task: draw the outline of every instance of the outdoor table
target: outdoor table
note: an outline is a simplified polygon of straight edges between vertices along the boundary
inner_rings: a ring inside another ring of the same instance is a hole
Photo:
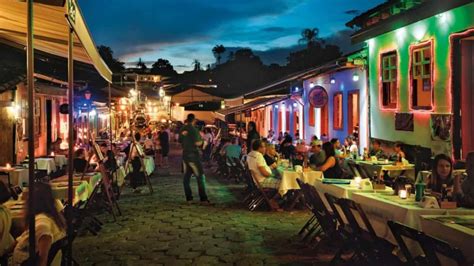
[[[126,176],[128,174],[124,167],[125,166],[121,166],[117,169],[116,173],[117,177],[117,184],[120,188],[123,184]]]
[[[93,191],[90,191],[89,187],[88,182],[84,180],[85,181],[78,181],[73,183],[73,189],[74,195],[73,200],[73,204],[75,204],[80,201],[86,201],[91,193]],[[52,182],[51,185],[53,196],[55,199],[64,200],[66,201],[68,198],[68,182]]]
[[[414,164],[398,165],[394,165],[392,161],[387,163],[383,161],[373,161],[355,160],[354,162],[358,165],[364,168],[369,175],[370,175],[375,172],[376,172],[379,177],[383,175],[383,171],[388,171],[391,173],[396,172],[400,172],[404,171],[404,176],[413,179],[411,180],[415,180],[415,168]],[[391,176],[393,177],[393,173]]]
[[[55,156],[54,154],[54,160],[57,167],[62,168],[67,165],[67,159],[65,155],[60,154],[56,154]]]
[[[9,168],[1,167],[0,170],[1,172],[5,172],[9,174],[10,175],[10,179],[11,185],[16,186],[23,186],[24,183],[28,184],[28,169],[22,168]],[[8,176],[4,175],[0,175],[0,180],[4,182],[6,184],[8,184]]]
[[[102,176],[100,172],[92,172],[88,173],[86,173],[83,177],[82,174],[75,175],[73,178],[73,182],[80,182],[85,181],[87,186],[86,188],[87,196],[90,196],[94,188],[97,184],[102,178]],[[68,181],[68,177],[69,176],[65,175],[64,176],[54,179],[50,182],[53,185],[59,183],[66,183],[66,185]]]
[[[387,221],[391,220],[399,222],[421,231],[421,224],[420,220],[422,215],[474,215],[474,209],[459,208],[455,209],[443,209],[421,208],[415,200],[415,196],[413,195],[406,199],[401,199],[396,195],[391,195],[376,193],[368,193],[359,192],[355,193],[352,193],[352,200],[360,204],[367,215],[378,236],[386,239],[393,243],[396,243],[387,225]]]
[[[155,168],[155,164],[154,159],[152,156],[145,156],[143,161],[144,161],[145,166],[145,170],[148,175],[150,175],[154,172]]]
[[[384,190],[364,189],[359,188],[348,184],[324,184],[322,180],[317,180],[316,184],[314,185],[317,191],[320,195],[326,207],[330,209],[329,203],[328,203],[324,194],[327,193],[332,195],[338,198],[343,198],[352,199],[352,194],[358,192],[374,193],[389,194],[393,193],[393,189],[387,186]]]
[[[56,166],[55,159],[53,158],[36,158],[35,161],[37,164],[39,170],[46,170],[47,174],[49,174],[55,171],[56,171]]]
[[[450,243],[451,245],[460,249],[463,253],[468,264],[472,265],[474,262],[474,215],[421,215],[421,227],[423,232],[429,235]],[[447,265],[447,263],[442,263],[442,265]]]
[[[432,171],[427,171],[426,170],[418,172],[417,179],[418,180],[423,180],[426,184],[429,174],[430,176]],[[454,169],[452,175],[454,176],[458,176],[458,175],[462,176],[465,172],[467,170],[463,169]]]
[[[299,190],[300,188],[296,180],[298,178],[302,180],[302,181],[306,183],[314,186],[318,180],[322,179],[322,171],[309,171],[297,172],[291,169],[283,169],[279,167],[277,169],[281,175],[281,180],[279,188],[279,195],[283,196],[290,190]]]

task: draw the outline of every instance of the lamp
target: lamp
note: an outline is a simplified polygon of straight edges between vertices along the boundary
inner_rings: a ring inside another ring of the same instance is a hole
[[[333,76],[330,80],[331,85],[332,84],[335,84],[336,82],[335,78]]]
[[[359,74],[358,73],[354,73],[353,76],[353,81],[355,82],[359,81]]]
[[[159,93],[159,97],[164,97],[165,96],[165,92],[163,88],[160,88]]]
[[[310,82],[310,88],[313,88],[315,86],[314,82]]]

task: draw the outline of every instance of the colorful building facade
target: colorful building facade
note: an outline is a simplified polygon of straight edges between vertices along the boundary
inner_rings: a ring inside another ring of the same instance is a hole
[[[472,136],[474,132],[473,100],[474,83],[472,79],[474,62],[473,58],[474,42],[474,1],[389,1],[357,17],[346,25],[356,26],[361,29],[353,35],[353,41],[358,42],[363,41],[367,42],[370,92],[370,134],[372,138],[390,141],[401,141],[407,144],[420,146],[431,149],[433,153],[441,153],[453,154],[455,158],[460,159],[470,150],[474,150]]]

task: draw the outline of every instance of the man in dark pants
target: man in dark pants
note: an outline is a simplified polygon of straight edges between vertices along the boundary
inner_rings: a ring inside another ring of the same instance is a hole
[[[194,114],[189,114],[187,117],[186,124],[182,128],[179,135],[179,141],[182,145],[183,151],[183,161],[184,177],[183,184],[187,202],[189,203],[193,200],[192,191],[190,185],[190,180],[192,173],[195,176],[198,184],[198,189],[201,203],[206,204],[210,204],[206,193],[205,182],[205,178],[202,165],[200,161],[199,147],[201,146],[203,142],[198,131],[194,126],[196,121]]]

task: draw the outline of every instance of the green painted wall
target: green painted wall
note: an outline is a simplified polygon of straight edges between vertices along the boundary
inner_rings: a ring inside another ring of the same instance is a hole
[[[450,42],[449,37],[454,33],[461,32],[474,27],[474,2],[409,25],[368,40],[369,62],[370,103],[371,137],[392,141],[402,141],[408,144],[434,148],[440,144],[431,141],[430,124],[430,114],[435,113],[445,114],[451,112],[450,69]],[[410,111],[410,105],[409,80],[410,46],[428,40],[433,40],[434,80],[434,109],[430,111]],[[381,110],[379,100],[380,64],[380,53],[397,50],[398,56],[398,86],[399,90],[398,99],[398,110]],[[409,132],[395,130],[395,112],[414,112],[414,132]],[[450,147],[444,147],[450,151]]]

